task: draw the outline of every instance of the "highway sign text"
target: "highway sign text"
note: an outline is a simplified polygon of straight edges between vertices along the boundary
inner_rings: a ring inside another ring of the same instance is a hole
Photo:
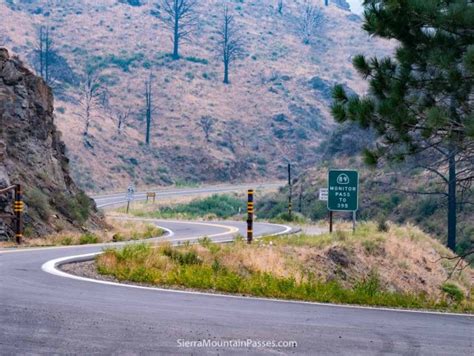
[[[357,211],[358,209],[359,176],[357,171],[349,170],[330,170],[328,177],[328,209],[332,211]]]

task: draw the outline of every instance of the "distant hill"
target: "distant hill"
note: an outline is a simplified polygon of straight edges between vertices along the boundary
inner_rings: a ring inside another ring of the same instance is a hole
[[[54,66],[57,122],[67,146],[74,177],[83,188],[92,191],[124,187],[131,181],[141,185],[180,184],[199,181],[211,182],[255,180],[284,177],[287,158],[302,167],[311,167],[320,155],[317,149],[322,139],[332,131],[333,124],[328,110],[333,83],[343,83],[354,92],[362,92],[367,88],[351,67],[352,56],[359,53],[381,56],[392,52],[393,44],[369,38],[361,29],[361,19],[343,8],[346,1],[332,2],[328,8],[319,0],[323,20],[309,44],[304,44],[300,32],[303,1],[287,1],[280,15],[274,0],[230,1],[232,11],[241,30],[245,55],[231,67],[231,85],[222,84],[222,64],[217,57],[217,32],[222,16],[222,1],[199,0],[199,25],[191,41],[182,45],[182,60],[174,61],[170,58],[171,46],[170,36],[164,27],[155,1],[80,0],[76,1],[11,1],[0,1],[3,25],[0,31],[0,40],[35,67],[35,48],[37,41],[37,29],[40,24],[49,25],[54,51]],[[86,66],[96,68],[107,94],[100,99],[109,108],[99,107],[93,111],[90,134],[86,139],[81,135],[84,126],[79,99]],[[145,83],[151,72],[154,77],[152,89],[155,107],[150,146],[145,145]],[[208,140],[199,124],[202,117],[210,117],[215,124]],[[130,112],[123,132],[119,135],[117,128],[118,116]]]

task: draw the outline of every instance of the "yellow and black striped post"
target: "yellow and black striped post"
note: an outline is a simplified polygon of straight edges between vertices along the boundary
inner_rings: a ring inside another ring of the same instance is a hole
[[[292,218],[292,184],[291,169],[291,165],[289,162],[288,167],[288,184],[289,188],[288,205],[288,214],[291,221]]]
[[[23,233],[23,216],[24,204],[22,198],[22,189],[20,184],[16,184],[15,188],[14,212],[15,216],[15,233],[16,241],[19,245],[20,244],[22,243]]]
[[[253,239],[253,230],[254,210],[254,190],[248,190],[248,197],[247,210],[248,214],[247,225],[247,241],[250,245]]]

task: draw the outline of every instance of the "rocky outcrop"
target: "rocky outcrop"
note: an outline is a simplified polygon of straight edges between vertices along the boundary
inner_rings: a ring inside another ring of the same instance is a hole
[[[42,79],[26,68],[18,58],[11,58],[7,50],[0,47],[0,189],[12,184],[20,183],[24,187],[26,207],[25,222],[26,236],[42,235],[61,230],[86,228],[102,224],[94,204],[73,182],[69,173],[69,161],[65,154],[66,149],[55,126],[53,111],[53,96],[51,90]],[[0,199],[0,216],[11,212],[11,196],[3,195]],[[1,221],[8,226],[8,220],[4,217]]]

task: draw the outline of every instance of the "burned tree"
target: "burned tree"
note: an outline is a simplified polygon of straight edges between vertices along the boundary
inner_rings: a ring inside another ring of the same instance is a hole
[[[127,124],[128,120],[131,116],[132,110],[130,106],[126,106],[122,108],[120,108],[114,107],[109,104],[107,108],[107,112],[110,119],[116,123],[117,133],[118,136],[122,135],[124,131]]]
[[[181,41],[188,40],[195,28],[197,23],[197,16],[196,9],[198,1],[196,0],[160,0],[160,7],[164,13],[160,18],[171,33],[173,44],[173,59],[176,60],[180,59],[179,52],[179,46]]]
[[[280,15],[284,14],[283,13],[283,9],[284,5],[283,0],[278,0],[277,10]]]
[[[239,56],[242,52],[242,44],[239,29],[235,22],[234,16],[230,14],[227,6],[225,6],[223,14],[223,20],[221,28],[218,33],[219,33],[219,39],[218,44],[221,58],[224,65],[224,78],[223,82],[226,84],[230,84],[229,77],[229,70],[231,63],[235,61]]]
[[[35,50],[35,64],[37,73],[43,78],[48,85],[52,84],[53,80],[51,72],[54,55],[54,49],[52,36],[50,27],[41,25],[37,31],[37,40]]]
[[[153,76],[150,74],[148,78],[145,82],[145,104],[146,126],[145,141],[146,145],[150,145],[151,126],[152,122],[153,105],[152,90]]]
[[[205,138],[207,142],[210,142],[210,135],[214,130],[214,126],[216,122],[217,121],[213,118],[209,116],[202,116],[198,124],[204,132]]]
[[[301,11],[299,22],[300,24],[299,31],[302,38],[304,44],[310,44],[312,40],[315,35],[318,28],[322,23],[323,19],[323,15],[320,8],[309,1],[305,1],[305,2]]]
[[[101,84],[97,73],[90,69],[87,69],[82,82],[80,86],[80,97],[79,102],[81,107],[81,111],[79,115],[84,121],[84,127],[83,134],[85,137],[88,136],[91,122],[94,115],[94,111],[98,108],[102,92]]]

